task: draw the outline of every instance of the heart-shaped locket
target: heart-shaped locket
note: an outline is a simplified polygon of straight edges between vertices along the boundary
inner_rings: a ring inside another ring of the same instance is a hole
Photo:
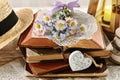
[[[72,70],[73,71],[78,71],[83,70],[89,68],[92,64],[92,60],[89,58],[84,57],[84,55],[79,51],[75,51],[71,53],[69,57],[69,63],[70,67]]]

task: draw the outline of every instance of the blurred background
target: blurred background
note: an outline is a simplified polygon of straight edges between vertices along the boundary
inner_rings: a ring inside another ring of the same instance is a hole
[[[76,0],[8,0],[10,4],[14,7],[43,7],[52,6],[53,2],[56,1],[67,2],[74,1]],[[79,5],[80,3],[81,8],[89,6],[88,5],[90,0],[79,0]]]

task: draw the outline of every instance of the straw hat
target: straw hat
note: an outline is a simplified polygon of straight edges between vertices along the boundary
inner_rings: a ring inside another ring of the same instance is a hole
[[[9,4],[7,0],[0,0],[0,49],[7,45],[8,43],[14,39],[19,35],[25,30],[26,30],[31,23],[32,23],[33,19],[33,13],[31,9],[22,9],[18,11],[15,13],[12,8]]]

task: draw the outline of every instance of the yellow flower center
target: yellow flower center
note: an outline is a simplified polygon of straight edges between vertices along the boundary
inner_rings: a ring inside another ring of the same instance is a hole
[[[53,37],[56,39],[59,39],[59,36],[57,35]]]
[[[67,22],[69,25],[70,21],[70,20],[68,20]]]
[[[43,31],[44,30],[39,30],[39,33],[42,33]]]
[[[60,22],[58,25],[59,28],[62,28],[63,26],[62,22],[61,24]]]
[[[86,29],[84,27],[80,27],[80,31],[84,31]]]
[[[49,17],[46,17],[45,20],[48,21],[49,21]]]
[[[41,28],[40,24],[36,24],[36,28],[40,29]]]
[[[72,22],[71,25],[73,28],[75,26],[75,22]]]

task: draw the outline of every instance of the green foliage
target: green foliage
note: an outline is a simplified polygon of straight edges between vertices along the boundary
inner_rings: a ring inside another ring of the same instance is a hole
[[[62,7],[64,8],[58,11],[54,14],[53,15],[52,17],[56,19],[60,19],[65,20],[66,17],[73,17],[72,13],[71,12],[67,7]]]

